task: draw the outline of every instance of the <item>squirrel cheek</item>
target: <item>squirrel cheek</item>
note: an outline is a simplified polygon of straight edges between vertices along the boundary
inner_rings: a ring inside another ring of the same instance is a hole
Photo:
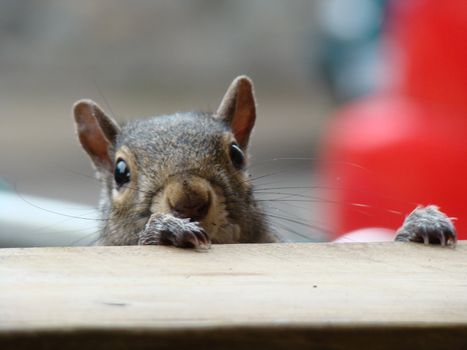
[[[135,194],[134,188],[123,188],[119,189],[113,188],[112,193],[112,200],[113,206],[115,209],[119,209],[128,208],[133,202],[133,197]]]
[[[166,199],[166,195],[164,191],[160,191],[153,197],[151,206],[150,207],[150,212],[153,214],[171,214],[171,210],[167,200]]]

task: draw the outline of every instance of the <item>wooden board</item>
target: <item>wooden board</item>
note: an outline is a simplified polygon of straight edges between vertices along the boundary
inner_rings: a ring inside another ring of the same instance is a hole
[[[467,242],[459,242],[455,249],[402,243],[341,244],[331,243],[306,244],[218,245],[202,252],[158,246],[0,249],[0,349],[20,349],[32,346],[62,349],[107,348],[158,348],[169,349],[187,345],[192,349],[219,348],[321,348],[332,349],[355,348],[436,348],[462,348],[467,345]]]

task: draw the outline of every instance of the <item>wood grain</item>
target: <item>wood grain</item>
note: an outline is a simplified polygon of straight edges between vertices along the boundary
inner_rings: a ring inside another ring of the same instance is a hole
[[[158,246],[0,249],[0,349],[16,349],[39,345],[50,348],[155,348],[176,348],[189,345],[191,349],[204,348],[283,348],[365,348],[413,348],[422,345],[426,348],[461,348],[467,345],[467,242],[459,242],[456,249],[401,243],[341,244],[329,243],[309,244],[215,245],[208,251],[201,252]]]

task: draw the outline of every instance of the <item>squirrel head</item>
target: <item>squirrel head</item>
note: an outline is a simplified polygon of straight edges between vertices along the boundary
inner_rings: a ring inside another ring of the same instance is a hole
[[[246,171],[248,142],[256,119],[256,108],[252,82],[247,76],[240,76],[235,79],[228,89],[216,113],[211,114],[190,112],[135,120],[121,126],[91,100],[80,100],[74,106],[73,111],[77,132],[81,145],[90,157],[103,186],[101,205],[105,224],[102,230],[101,239],[104,244],[136,244],[138,236],[152,214],[167,214],[199,222],[214,243],[225,243],[259,241],[265,230],[264,216],[254,200]]]

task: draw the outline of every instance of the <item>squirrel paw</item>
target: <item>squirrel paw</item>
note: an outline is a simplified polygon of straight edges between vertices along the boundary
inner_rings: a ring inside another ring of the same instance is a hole
[[[454,246],[457,240],[455,228],[450,218],[440,211],[437,206],[429,205],[430,206],[423,207],[419,206],[408,216],[406,218],[401,228],[398,229],[396,233],[395,241],[410,242],[422,242],[425,244],[437,244]]]
[[[138,245],[171,245],[182,248],[193,248],[197,249],[202,248],[210,248],[211,243],[207,234],[201,226],[196,222],[192,222],[188,219],[177,218],[170,215],[153,214],[146,225],[145,229],[140,235]]]

